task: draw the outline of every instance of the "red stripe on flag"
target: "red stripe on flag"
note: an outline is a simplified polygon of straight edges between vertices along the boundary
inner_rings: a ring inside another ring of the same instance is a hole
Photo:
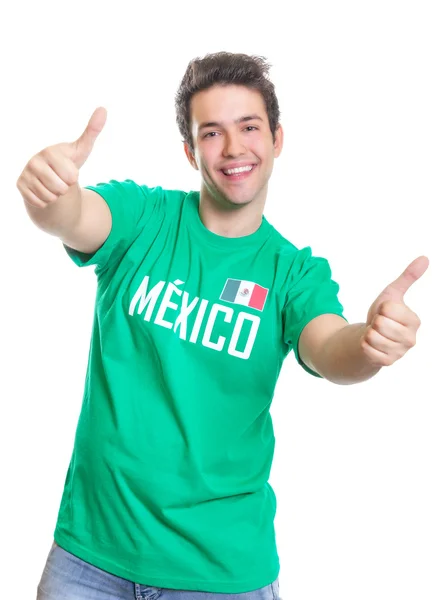
[[[252,307],[262,311],[265,301],[267,295],[268,289],[262,287],[256,284],[253,290],[252,295],[248,304],[249,307]]]

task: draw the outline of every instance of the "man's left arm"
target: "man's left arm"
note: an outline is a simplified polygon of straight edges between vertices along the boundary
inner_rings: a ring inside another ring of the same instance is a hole
[[[399,359],[416,344],[416,334],[421,323],[419,318],[404,302],[404,295],[412,284],[423,275],[429,264],[428,258],[423,256],[414,260],[399,277],[383,290],[369,309],[366,323],[348,324],[338,315],[328,314],[321,315],[308,323],[300,335],[299,344],[299,354],[305,364],[326,379],[334,383],[346,385],[364,381],[372,377],[384,366],[389,366]]]

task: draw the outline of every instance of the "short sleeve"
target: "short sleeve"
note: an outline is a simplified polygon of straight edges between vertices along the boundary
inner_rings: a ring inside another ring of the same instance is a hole
[[[339,285],[333,280],[330,265],[325,258],[312,256],[312,252],[310,246],[300,250],[295,261],[289,278],[288,289],[284,311],[284,340],[293,351],[298,362],[309,374],[321,378],[322,376],[309,368],[300,358],[298,347],[300,335],[305,326],[313,319],[323,314],[336,314],[347,320],[343,314],[343,307],[338,299]]]
[[[94,254],[84,254],[63,244],[68,255],[78,267],[96,265],[96,273],[105,269],[119,261],[137,237],[142,229],[147,223],[151,224],[160,218],[163,205],[164,190],[160,187],[151,188],[139,185],[132,180],[128,179],[121,182],[112,179],[107,183],[99,183],[95,186],[85,186],[85,189],[90,189],[100,194],[109,206],[112,217],[112,225],[110,233],[103,245]]]

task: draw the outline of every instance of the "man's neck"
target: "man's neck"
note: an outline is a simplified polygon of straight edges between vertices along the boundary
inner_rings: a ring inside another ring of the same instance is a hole
[[[200,197],[199,214],[201,220],[205,227],[213,233],[224,237],[233,238],[241,237],[250,235],[259,229],[262,223],[262,218],[265,201],[266,191],[264,189],[264,197],[262,201],[259,197],[249,204],[239,207],[222,207],[208,192],[204,186],[202,186]]]

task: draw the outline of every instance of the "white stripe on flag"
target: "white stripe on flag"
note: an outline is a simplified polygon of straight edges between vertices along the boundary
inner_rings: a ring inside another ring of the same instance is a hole
[[[253,290],[256,284],[254,282],[242,280],[239,287],[237,294],[234,301],[235,303],[243,305],[248,306],[252,296]]]

